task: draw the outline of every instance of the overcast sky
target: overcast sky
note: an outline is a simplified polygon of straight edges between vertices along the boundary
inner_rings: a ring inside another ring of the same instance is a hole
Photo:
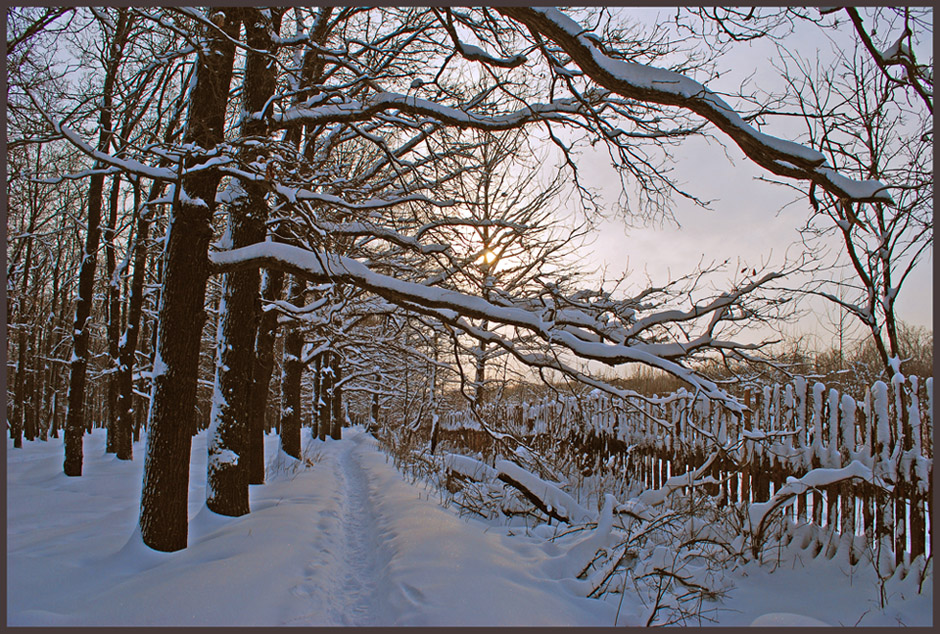
[[[640,277],[635,284],[642,284],[644,271],[657,283],[693,271],[703,258],[707,262],[741,258],[752,266],[765,262],[779,264],[798,239],[797,228],[805,222],[811,210],[805,199],[780,210],[796,197],[794,191],[756,180],[759,175],[772,176],[744,157],[743,152],[730,142],[725,143],[727,150],[699,139],[691,139],[675,152],[674,176],[693,195],[713,202],[711,210],[704,210],[685,200],[676,199],[673,213],[679,225],[628,228],[616,220],[603,223],[594,234],[593,258],[608,267],[608,275],[616,275],[628,268]],[[754,82],[775,80],[776,73],[766,60],[775,53],[769,42],[757,41],[728,54],[719,65],[723,86],[708,83],[708,88],[731,89],[744,77],[755,72]],[[931,251],[902,289],[898,302],[899,318],[908,323],[932,328],[933,285],[932,280],[933,259]],[[609,200],[616,200],[615,190],[620,186],[603,152],[596,160],[586,160],[584,172],[595,186],[610,193]],[[832,323],[835,313],[824,301],[812,305],[816,314],[804,318],[797,326],[788,326],[785,333],[812,332],[829,339],[820,323]],[[813,56],[819,47],[825,55],[830,44],[820,37],[818,29],[810,25],[789,38],[804,56]],[[786,128],[775,119],[761,131],[783,138],[792,138],[797,128]],[[660,11],[648,9],[637,12],[648,20]],[[675,11],[663,10],[659,19],[670,20]],[[928,49],[921,59],[930,59]],[[632,16],[638,13],[633,9],[626,9]]]

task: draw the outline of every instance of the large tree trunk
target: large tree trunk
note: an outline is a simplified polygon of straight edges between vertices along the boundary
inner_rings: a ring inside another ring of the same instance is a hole
[[[303,344],[303,335],[298,324],[289,328],[285,336],[282,366],[280,428],[281,447],[286,454],[300,459],[301,437],[300,415],[301,411],[301,383],[303,366],[301,359]],[[290,302],[296,305],[302,305],[306,288],[305,280],[292,275],[289,297]]]
[[[42,416],[40,436],[43,441],[47,439],[50,429],[54,427],[54,407],[53,407],[57,373],[51,359],[54,343],[58,339],[56,325],[56,307],[59,299],[61,258],[63,253],[59,250],[56,254],[56,260],[53,271],[52,282],[52,295],[48,310],[45,318],[42,354],[43,366],[43,377],[41,391],[41,410]]]
[[[315,357],[314,362],[313,384],[312,395],[311,435],[314,439],[319,438],[319,428],[321,401],[321,368],[323,356],[324,355],[320,354]]]
[[[332,414],[333,410],[331,396],[333,388],[333,379],[332,356],[330,351],[321,353],[321,359],[319,367],[319,379],[318,383],[319,391],[317,395],[317,422],[318,438],[325,441],[332,428],[331,423]]]
[[[38,436],[38,417],[39,413],[38,402],[36,398],[36,378],[39,371],[38,367],[39,355],[39,344],[37,340],[40,330],[36,324],[32,323],[30,330],[27,358],[35,359],[33,366],[27,370],[25,384],[25,405],[24,433],[27,440],[32,441]],[[34,289],[38,281],[34,275]],[[36,313],[35,305],[31,312]],[[34,271],[39,271],[37,267]]]
[[[251,384],[254,361],[254,349],[260,316],[259,273],[255,267],[227,274],[224,278],[218,359],[208,447],[209,457],[207,506],[216,513],[232,516],[248,513],[249,457],[249,391],[244,387]],[[245,110],[249,114],[262,111],[275,91],[276,79],[271,34],[280,30],[280,14],[275,10],[272,20],[256,9],[245,9],[244,19],[248,47],[244,84]],[[237,197],[231,206],[229,218],[233,249],[265,240],[267,212],[265,185],[251,181],[234,181],[231,185]],[[245,118],[241,133],[246,137],[263,137],[267,131],[265,121]],[[240,156],[245,163],[256,161],[263,150],[248,148]],[[221,456],[237,456],[232,460],[221,460]]]
[[[120,174],[115,174],[112,178],[111,190],[109,197],[109,212],[108,221],[104,228],[103,235],[105,246],[107,301],[107,319],[109,370],[116,369],[118,365],[121,318],[119,285],[116,274],[117,267],[115,241],[120,190]],[[106,453],[116,453],[116,436],[118,385],[118,376],[113,372],[108,374],[107,383],[107,424]]]
[[[28,296],[28,280],[32,265],[32,252],[33,238],[27,238],[23,268],[20,274],[22,282],[18,300],[17,323],[17,358],[14,382],[14,399],[10,405],[10,432],[16,449],[22,447],[25,416],[25,403],[26,375],[28,371],[28,330],[32,321],[31,310],[27,310]],[[27,229],[28,234],[32,234],[35,229],[39,209],[38,205],[32,204],[30,212],[30,218]],[[41,149],[37,148],[37,166]]]
[[[430,433],[430,453],[434,455],[439,439],[439,417],[437,399],[437,365],[439,356],[438,338],[436,332],[432,340],[434,365],[431,366],[430,379],[430,399],[432,423]]]
[[[74,335],[73,352],[71,358],[67,416],[66,414],[64,473],[69,476],[80,476],[82,472],[83,450],[83,433],[86,426],[84,407],[85,388],[87,376],[89,331],[87,325],[93,302],[93,291],[97,253],[101,229],[100,225],[104,177],[104,173],[96,172],[90,178],[88,197],[88,215],[86,239],[79,276],[78,292],[73,330]],[[128,11],[120,8],[115,32],[110,44],[109,59],[102,94],[102,103],[99,125],[100,130],[98,148],[101,152],[108,153],[111,141],[113,89],[118,72],[128,29]],[[99,169],[103,166],[96,161],[95,167]]]
[[[147,243],[149,236],[149,210],[140,209],[139,201],[140,195],[139,188],[135,187],[136,233],[134,249],[134,268],[129,293],[127,316],[127,324],[119,343],[118,361],[118,394],[115,431],[115,449],[118,459],[129,460],[133,458],[132,430],[134,418],[133,405],[133,374],[142,313],[144,290],[144,280],[147,256]],[[152,183],[149,200],[155,200],[163,188],[163,184],[159,182]]]
[[[276,336],[277,315],[273,310],[262,313],[255,341],[254,364],[249,392],[248,457],[250,484],[264,484],[264,431],[269,387],[274,365],[274,344]],[[261,293],[264,302],[271,302],[279,299],[282,290],[284,274],[280,271],[268,270],[263,273]]]
[[[208,249],[211,236],[211,219],[220,173],[212,168],[185,175],[177,184],[166,241],[163,289],[161,294],[153,375],[152,402],[149,419],[141,503],[140,526],[143,541],[155,550],[174,551],[187,547],[187,530],[189,470],[201,335],[206,316],[204,304],[208,274]],[[240,9],[212,9],[212,17],[223,28],[206,27],[197,62],[196,76],[190,99],[188,120],[184,143],[210,150],[222,141],[235,51],[233,40],[238,38]],[[202,159],[188,156],[183,164],[194,165]]]
[[[332,412],[330,434],[332,439],[336,440],[340,440],[342,436],[342,428],[344,421],[342,402],[342,389],[341,385],[342,375],[340,360],[339,356],[336,352],[332,352],[332,365],[333,373],[330,397]]]
[[[264,480],[264,433],[270,382],[274,366],[274,345],[276,338],[277,314],[270,311],[261,315],[255,342],[255,358],[250,386],[248,436],[249,484],[262,484]],[[280,271],[268,270],[263,273],[261,294],[264,302],[271,302],[279,298],[283,288],[284,274]],[[311,83],[310,78],[323,72],[323,57],[310,50],[305,56],[301,71],[303,85]],[[329,17],[334,9],[325,6],[321,11],[310,37],[312,42],[322,46],[328,33]],[[288,128],[283,142],[299,149],[302,138],[301,126]],[[311,91],[304,91],[294,97],[294,105],[301,104]],[[279,241],[284,238],[275,231],[274,239]]]

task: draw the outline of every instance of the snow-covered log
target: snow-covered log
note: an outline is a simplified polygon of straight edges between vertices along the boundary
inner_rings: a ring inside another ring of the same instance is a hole
[[[504,460],[497,460],[494,468],[470,457],[449,453],[444,456],[444,466],[448,470],[476,481],[488,481],[499,480],[517,489],[531,502],[544,513],[555,520],[567,523],[580,523],[595,520],[597,514],[580,505],[575,499],[561,489],[514,463]]]
[[[574,498],[554,485],[541,479],[537,476],[513,463],[505,460],[497,460],[495,467],[499,473],[498,478],[520,490],[527,498],[548,515],[560,521],[568,523],[576,523],[590,521],[596,517],[596,512],[592,512],[579,504]]]

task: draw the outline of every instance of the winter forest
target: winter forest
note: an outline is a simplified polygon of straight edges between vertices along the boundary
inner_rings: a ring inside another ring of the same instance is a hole
[[[932,626],[933,333],[909,314],[931,303],[933,226],[932,9],[920,7],[745,8],[507,7],[7,7],[6,11],[6,625],[600,625],[604,626],[733,625]],[[685,213],[789,221],[773,248],[754,256],[747,231],[709,233],[722,250],[686,268],[683,248],[664,238],[645,256],[633,232],[685,222]],[[721,163],[720,201],[692,182]],[[595,249],[592,240],[616,224],[615,254]],[[652,253],[672,263],[666,277],[643,269]]]

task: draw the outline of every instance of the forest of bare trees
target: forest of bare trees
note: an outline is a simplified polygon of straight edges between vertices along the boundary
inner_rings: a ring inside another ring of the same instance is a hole
[[[716,368],[767,362],[785,372],[785,359],[762,358],[766,345],[737,338],[750,325],[768,323],[798,302],[821,296],[862,328],[872,380],[905,372],[913,354],[895,303],[914,267],[932,256],[932,68],[914,55],[930,32],[929,18],[917,10],[682,10],[673,31],[644,32],[614,9],[345,7],[12,8],[7,10],[7,422],[14,444],[64,434],[64,474],[83,475],[83,436],[94,427],[107,428],[109,453],[145,463],[139,522],[144,543],[157,551],[176,551],[187,547],[187,497],[192,436],[208,427],[208,508],[226,517],[249,514],[249,485],[264,484],[263,435],[276,427],[284,453],[299,458],[301,433],[339,439],[347,422],[390,421],[402,430],[432,424],[432,452],[440,413],[460,398],[474,409],[500,399],[514,377],[536,376],[557,387],[565,380],[626,398],[639,392],[591,370],[588,361],[608,367],[655,369],[735,413],[745,409]],[[600,216],[663,216],[678,198],[700,202],[670,170],[671,151],[689,137],[704,135],[735,146],[772,181],[787,186],[806,210],[800,262],[744,271],[718,288],[704,272],[626,292],[604,290],[585,276],[583,237]],[[708,89],[727,46],[758,37],[779,41],[782,84],[728,97]],[[785,48],[784,33],[796,23],[815,23],[822,34],[848,28],[856,47],[826,65]],[[580,165],[587,148],[602,148],[622,181],[612,201],[589,188]],[[773,137],[775,116],[803,122],[799,139]],[[814,282],[793,286],[790,275],[810,271]],[[145,436],[145,455],[134,455],[131,441]]]

